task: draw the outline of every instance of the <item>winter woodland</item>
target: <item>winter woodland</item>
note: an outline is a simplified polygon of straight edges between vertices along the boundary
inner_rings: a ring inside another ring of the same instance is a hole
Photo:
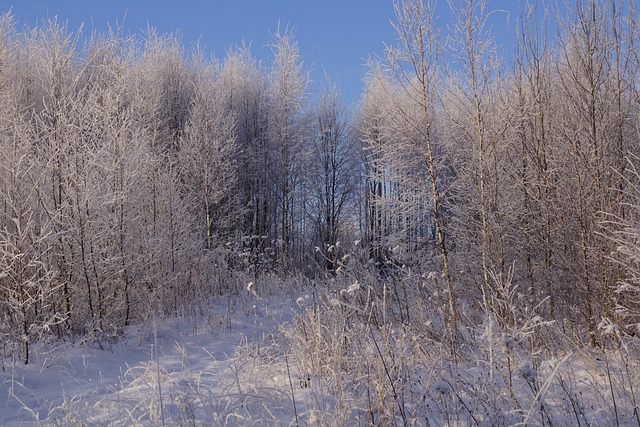
[[[451,1],[452,22],[437,21],[432,0],[398,1],[392,21],[398,37],[368,63],[362,99],[356,107],[343,103],[338,81],[312,85],[293,31],[280,30],[272,38],[270,63],[259,62],[246,45],[230,50],[224,58],[211,58],[199,49],[186,50],[177,36],[148,32],[128,37],[117,27],[105,34],[75,31],[55,19],[23,31],[10,13],[0,17],[0,410],[2,425],[639,425],[640,416],[640,21],[635,0],[590,0],[571,2],[561,14],[554,2],[522,2],[511,47],[498,46],[487,24],[491,3],[480,0]]]

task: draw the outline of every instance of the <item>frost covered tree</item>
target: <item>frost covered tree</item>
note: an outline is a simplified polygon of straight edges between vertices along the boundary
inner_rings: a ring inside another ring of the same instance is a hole
[[[637,69],[630,66],[636,53],[637,34],[632,23],[633,7],[620,2],[600,2],[595,0],[576,5],[561,23],[562,29],[558,49],[556,91],[563,108],[563,120],[556,123],[555,136],[568,155],[559,158],[563,172],[557,186],[576,197],[560,200],[561,210],[572,222],[566,221],[562,231],[572,234],[562,236],[569,249],[561,262],[565,266],[570,263],[571,280],[578,288],[566,289],[564,295],[570,304],[578,308],[588,324],[592,344],[597,342],[597,326],[601,319],[610,317],[615,303],[614,287],[619,278],[609,256],[614,252],[606,236],[610,232],[602,228],[609,215],[624,216],[626,192],[621,190],[622,182],[628,178],[625,172],[628,156],[637,152],[637,133],[631,131],[629,119],[637,104],[627,83],[637,80]],[[627,21],[620,18],[623,9],[629,13]]]
[[[0,119],[2,134],[0,138],[0,177],[2,212],[2,221],[0,225],[0,318],[2,322],[0,337],[7,346],[20,345],[21,359],[26,365],[30,360],[30,344],[58,327],[68,315],[58,297],[62,288],[67,286],[66,278],[59,275],[52,260],[51,248],[57,240],[53,218],[39,204],[39,193],[48,181],[47,170],[32,163],[31,143],[36,137],[32,128],[15,103],[10,103],[15,94],[8,94],[5,87],[0,89],[4,103],[3,115]]]
[[[399,40],[398,47],[388,47],[382,63],[371,67],[362,108],[360,125],[369,183],[367,218],[369,239],[372,244],[374,257],[380,261],[385,257],[420,265],[424,255],[435,250],[439,262],[431,268],[437,268],[442,274],[448,317],[452,332],[456,327],[456,307],[450,264],[450,243],[447,239],[444,196],[448,183],[449,167],[437,127],[440,120],[437,115],[441,90],[441,40],[434,19],[434,3],[418,1],[407,1],[396,4],[396,21],[394,25]],[[391,247],[394,251],[384,254],[385,247]]]
[[[268,265],[268,242],[274,231],[271,227],[273,223],[272,219],[276,207],[271,196],[273,177],[268,170],[273,156],[268,147],[267,78],[265,68],[252,56],[248,45],[228,52],[224,61],[220,76],[225,107],[233,117],[233,131],[238,149],[237,158],[237,170],[238,188],[241,193],[239,202],[243,208],[242,213],[242,251],[248,255],[248,261],[254,273]]]
[[[355,140],[346,111],[340,100],[340,96],[336,86],[330,84],[321,97],[313,114],[312,133],[308,158],[309,166],[307,179],[312,199],[307,207],[314,229],[315,245],[320,248],[324,259],[317,261],[325,266],[327,271],[336,272],[339,252],[338,246],[342,232],[346,231],[347,222],[355,220],[353,200],[357,197],[357,184],[359,165],[359,148]]]
[[[518,20],[515,66],[516,72],[513,78],[512,88],[514,101],[511,106],[511,127],[508,133],[514,139],[509,155],[520,160],[510,163],[510,173],[516,184],[511,199],[520,206],[514,222],[514,237],[521,242],[521,251],[516,255],[521,261],[521,276],[529,285],[527,290],[533,306],[544,300],[545,312],[550,318],[554,317],[556,299],[549,296],[556,294],[553,264],[557,263],[554,230],[557,219],[556,205],[559,191],[553,184],[557,176],[551,126],[553,111],[552,73],[553,69],[553,53],[548,31],[551,15],[537,7],[529,7],[523,11]]]
[[[201,225],[204,249],[211,250],[217,244],[221,243],[217,240],[234,235],[236,225],[236,218],[242,215],[238,208],[237,175],[236,159],[237,149],[234,132],[234,120],[224,103],[222,88],[218,78],[216,64],[195,63],[196,72],[194,93],[189,117],[180,143],[178,156],[185,193],[190,193],[189,200]]]
[[[490,284],[492,271],[504,274],[506,262],[505,251],[505,229],[503,225],[504,208],[500,189],[501,183],[500,165],[501,159],[500,135],[503,121],[497,113],[498,89],[496,82],[499,64],[496,57],[492,39],[486,24],[487,1],[469,0],[459,4],[449,3],[455,24],[449,48],[455,59],[455,65],[449,68],[450,86],[444,102],[450,129],[452,147],[450,149],[465,167],[458,169],[456,215],[456,226],[459,243],[473,250],[466,255],[472,258],[478,255],[482,277],[481,288],[483,297],[489,305],[493,305]]]
[[[275,249],[281,266],[285,272],[289,271],[292,255],[291,251],[294,239],[301,230],[297,229],[302,216],[296,207],[299,196],[298,190],[300,181],[299,165],[304,139],[302,121],[302,110],[305,100],[307,85],[307,77],[304,72],[302,60],[295,40],[291,31],[285,29],[284,33],[276,32],[273,44],[274,59],[268,77],[268,96],[269,114],[268,133],[269,149],[273,156],[269,169],[270,174],[275,178],[272,197],[276,203],[277,211],[272,228],[275,232],[273,236]]]

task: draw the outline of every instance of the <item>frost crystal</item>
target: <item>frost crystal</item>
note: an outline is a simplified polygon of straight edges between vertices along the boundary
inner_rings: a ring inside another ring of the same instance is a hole
[[[361,287],[361,286],[358,281],[357,281],[348,287],[347,292],[347,293],[351,294],[360,289]]]
[[[259,299],[260,299],[255,289],[255,286],[253,282],[249,282],[246,288],[249,293]]]
[[[618,325],[615,324],[610,320],[606,318],[599,323],[598,328],[602,333],[604,335],[617,335],[619,331]]]

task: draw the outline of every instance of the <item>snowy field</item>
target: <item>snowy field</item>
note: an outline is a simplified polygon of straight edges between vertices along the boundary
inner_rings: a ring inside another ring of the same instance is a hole
[[[510,338],[491,321],[479,326],[477,337],[467,336],[455,362],[426,330],[408,325],[395,328],[370,326],[375,322],[356,322],[364,306],[356,307],[353,288],[320,298],[315,310],[309,295],[236,299],[213,305],[211,311],[197,318],[193,316],[145,323],[128,329],[123,339],[113,344],[56,342],[38,345],[33,362],[27,366],[4,359],[0,376],[0,426],[96,425],[101,426],[157,425],[178,426],[213,425],[588,425],[638,425],[637,394],[640,390],[637,350],[632,342],[607,351],[569,351],[572,344],[566,343],[566,352],[556,351],[557,357],[546,356],[525,350],[524,335],[515,334]]]
[[[215,425],[263,423],[276,421],[286,423],[294,417],[290,383],[284,358],[285,350],[277,340],[279,324],[292,317],[292,304],[286,301],[263,302],[240,313],[238,304],[215,306],[207,316],[200,319],[184,318],[149,322],[129,329],[121,342],[99,348],[95,343],[53,343],[39,346],[32,364],[26,366],[5,360],[0,377],[1,410],[0,425]],[[288,366],[300,399],[304,399],[296,367]]]

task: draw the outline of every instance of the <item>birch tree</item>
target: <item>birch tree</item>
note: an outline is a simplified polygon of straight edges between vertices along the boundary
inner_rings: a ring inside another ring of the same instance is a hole
[[[353,213],[351,200],[356,196],[356,182],[359,156],[345,108],[341,105],[337,86],[330,85],[319,101],[313,120],[313,132],[309,165],[311,171],[310,188],[314,198],[309,207],[316,229],[315,233],[319,238],[316,244],[322,248],[326,271],[335,272],[338,263],[340,234],[345,228],[345,223]]]
[[[465,0],[459,6],[450,1],[451,12],[455,22],[450,45],[451,52],[455,59],[455,66],[450,69],[450,89],[445,99],[445,105],[456,151],[466,157],[462,161],[465,169],[460,169],[459,196],[464,198],[462,210],[458,212],[459,230],[470,238],[464,245],[478,245],[482,275],[481,288],[485,303],[492,307],[491,282],[492,271],[504,276],[506,266],[504,231],[502,215],[504,211],[501,205],[499,165],[500,159],[498,141],[501,133],[495,104],[497,100],[495,81],[498,65],[489,31],[486,26],[487,12],[487,2],[480,0]],[[474,230],[471,234],[466,231],[470,227]]]
[[[242,195],[241,205],[245,207],[242,212],[243,222],[242,226],[243,250],[249,257],[248,261],[254,274],[269,264],[267,251],[269,236],[275,231],[271,229],[272,222],[270,218],[274,215],[276,207],[271,196],[273,179],[268,169],[274,154],[269,151],[267,97],[267,77],[263,66],[252,55],[247,45],[227,53],[220,76],[225,106],[233,117],[233,130],[238,148],[237,159],[237,169],[238,187]]]
[[[304,73],[302,59],[292,33],[287,30],[283,33],[277,32],[273,46],[274,58],[269,75],[269,134],[270,148],[276,156],[270,171],[276,179],[274,196],[278,207],[278,214],[273,229],[278,231],[274,234],[275,243],[282,268],[287,272],[290,266],[290,252],[294,229],[294,206],[296,191],[296,184],[300,177],[295,175],[302,146],[301,116],[308,79]]]
[[[447,297],[450,330],[455,331],[457,327],[456,303],[451,274],[448,243],[445,236],[445,220],[443,216],[443,200],[444,170],[442,159],[438,158],[437,140],[435,131],[436,121],[435,113],[439,95],[439,82],[440,76],[439,63],[441,52],[439,47],[441,43],[440,36],[435,20],[435,3],[418,1],[403,1],[395,6],[395,10],[397,22],[394,27],[398,35],[399,47],[387,49],[386,61],[392,76],[398,83],[409,99],[414,103],[418,113],[414,118],[405,113],[403,128],[409,126],[414,136],[412,142],[417,147],[412,151],[418,154],[420,161],[426,169],[426,180],[430,196],[433,224],[442,265],[442,271]]]
[[[236,217],[241,217],[237,197],[237,170],[236,163],[237,147],[233,131],[234,121],[223,103],[223,96],[214,65],[199,63],[195,65],[198,69],[190,116],[185,128],[184,135],[181,140],[179,157],[182,178],[188,192],[192,194],[190,198],[200,222],[205,249],[210,250],[219,243],[217,239],[233,236],[236,226]]]

